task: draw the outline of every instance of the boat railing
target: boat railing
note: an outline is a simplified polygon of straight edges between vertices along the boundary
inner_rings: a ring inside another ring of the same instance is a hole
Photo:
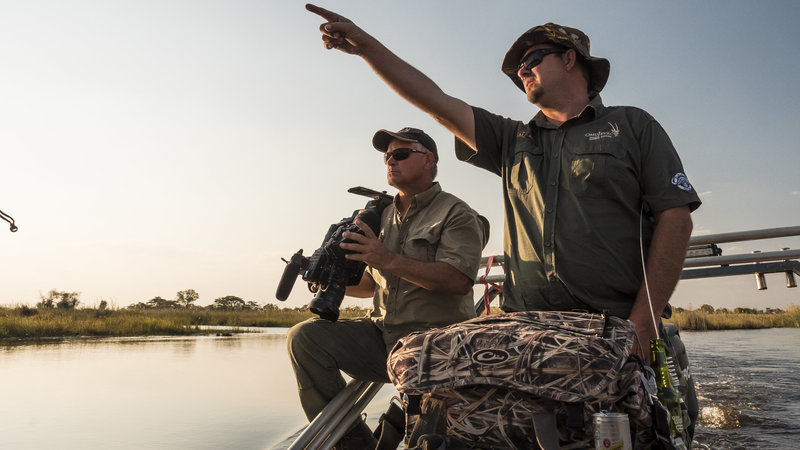
[[[787,287],[796,287],[794,275],[800,275],[800,250],[783,249],[779,251],[757,252],[746,254],[723,255],[717,244],[795,236],[800,236],[800,226],[787,227],[697,236],[691,238],[681,278],[688,279],[750,274],[755,274],[758,289],[766,289],[764,273],[786,273]],[[359,419],[363,410],[382,387],[382,383],[351,380],[347,385],[300,434],[288,448],[292,450],[329,448],[340,439],[355,421]],[[486,291],[478,296],[475,303],[476,312],[480,315],[484,309],[486,297],[490,301],[502,291],[497,285],[505,280],[505,275],[502,271],[498,273],[498,268],[504,270],[503,255],[482,257],[480,271],[474,282],[486,285]]]
[[[787,287],[797,287],[795,275],[800,275],[800,249],[783,248],[777,251],[755,251],[751,253],[724,255],[717,244],[800,236],[800,226],[786,227],[694,236],[690,239],[681,279],[690,279],[755,274],[757,290],[766,290],[765,274],[774,273],[785,273]],[[504,273],[491,273],[487,272],[475,278],[476,283],[502,283],[506,277]],[[504,259],[501,255],[481,259],[481,269],[490,266],[503,267]]]

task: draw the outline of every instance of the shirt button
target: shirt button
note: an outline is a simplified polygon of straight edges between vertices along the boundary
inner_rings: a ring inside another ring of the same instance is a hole
[[[544,243],[545,247],[550,247],[551,243],[550,241],[547,241]]]
[[[547,208],[546,211],[546,213],[552,213],[552,208]]]
[[[556,184],[555,180],[554,182],[553,180],[550,184],[551,186],[555,186]]]

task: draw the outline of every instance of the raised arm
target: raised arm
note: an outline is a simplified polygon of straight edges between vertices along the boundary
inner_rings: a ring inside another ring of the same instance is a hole
[[[376,39],[364,31],[347,18],[312,4],[307,4],[305,8],[327,20],[320,27],[325,48],[337,49],[349,54],[361,56],[386,84],[411,103],[428,114],[462,140],[475,149],[474,119],[471,107],[460,99],[447,95],[427,76],[397,56]]]

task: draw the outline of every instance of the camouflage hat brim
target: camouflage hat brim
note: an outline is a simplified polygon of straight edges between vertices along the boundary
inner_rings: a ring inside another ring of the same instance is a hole
[[[519,64],[523,54],[533,45],[547,43],[551,43],[573,49],[587,62],[590,74],[589,87],[589,96],[594,98],[604,87],[610,74],[610,63],[607,59],[594,57],[590,55],[589,37],[579,30],[551,23],[530,28],[516,40],[506,54],[501,67],[502,71],[524,92],[524,85],[517,75]]]

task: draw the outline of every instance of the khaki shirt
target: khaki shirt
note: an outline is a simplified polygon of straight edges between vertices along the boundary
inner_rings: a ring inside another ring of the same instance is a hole
[[[653,213],[686,204],[694,211],[701,202],[687,179],[677,153],[663,128],[645,111],[632,107],[605,107],[597,95],[578,116],[558,126],[549,123],[541,112],[528,124],[502,117],[474,107],[477,152],[456,138],[456,153],[458,158],[502,176],[505,213],[504,251],[507,271],[502,307],[506,311],[541,310],[571,310],[605,311],[627,319],[643,278],[639,246],[640,208],[644,208],[643,238],[646,250],[654,228]]]
[[[437,182],[430,189],[413,197],[405,218],[401,217],[396,207],[397,199],[383,211],[381,232],[379,238],[390,251],[415,260],[426,262],[445,262],[473,280],[479,268],[481,253],[488,239],[489,231],[488,222],[457,197],[443,191]],[[397,339],[413,331],[425,330],[466,320],[475,317],[475,310],[471,292],[465,295],[451,294],[426,290],[389,272],[368,267],[366,272],[375,282],[376,286],[371,317],[382,332],[387,348],[391,348]]]

